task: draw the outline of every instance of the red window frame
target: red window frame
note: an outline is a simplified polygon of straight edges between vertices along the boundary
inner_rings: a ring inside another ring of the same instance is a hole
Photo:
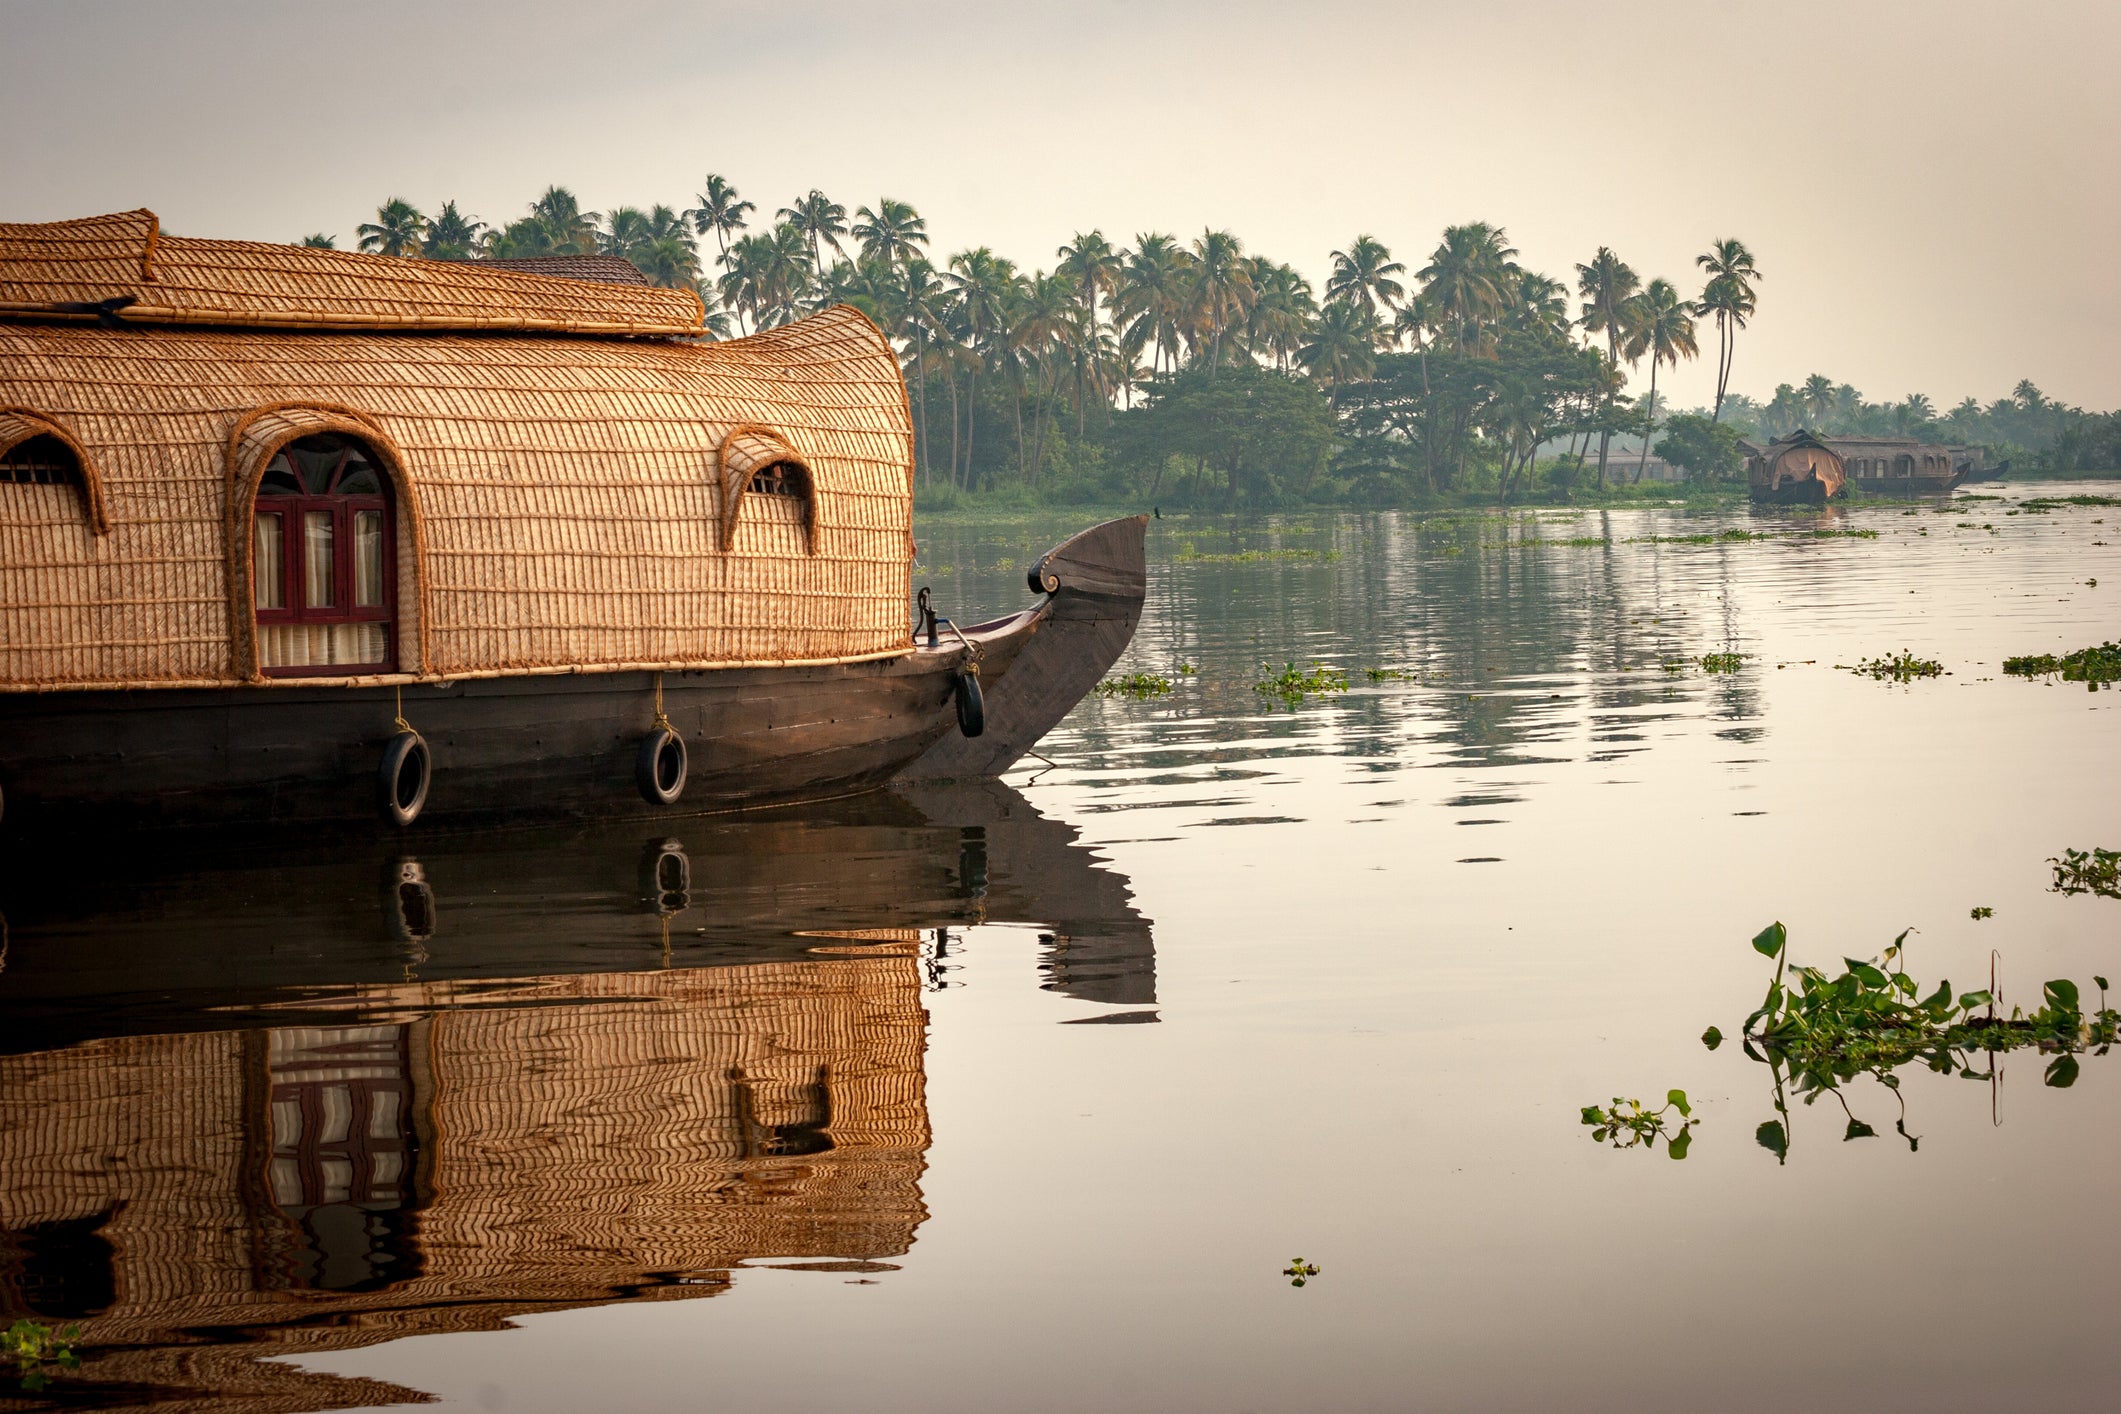
[[[280,515],[282,608],[259,607],[253,582],[253,610],[257,624],[341,624],[371,622],[384,623],[384,656],[375,662],[293,666],[259,666],[270,677],[345,676],[358,671],[391,671],[395,664],[395,648],[389,628],[396,618],[396,564],[394,516],[383,467],[366,449],[348,440],[331,472],[323,494],[284,494],[264,491],[263,482],[253,500],[253,517]],[[355,606],[356,570],[352,527],[356,511],[380,510],[383,551],[381,606]],[[306,512],[323,511],[333,515],[333,606],[309,607],[305,603],[307,537],[303,530]],[[381,494],[341,494],[334,489],[346,478],[356,452],[384,489]],[[283,466],[301,484],[307,484],[303,473],[281,452],[268,463],[267,476]],[[251,544],[253,578],[257,575],[255,529]]]

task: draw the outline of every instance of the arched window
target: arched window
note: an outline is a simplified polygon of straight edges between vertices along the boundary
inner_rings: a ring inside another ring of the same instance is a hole
[[[82,485],[81,469],[73,451],[55,436],[45,434],[28,438],[0,455],[0,482],[22,485],[63,485],[79,489]]]
[[[252,574],[260,668],[273,677],[389,671],[393,662],[391,631],[396,604],[394,527],[388,478],[359,440],[335,432],[298,438],[274,455],[259,483],[252,522]]]
[[[812,470],[800,454],[779,434],[763,427],[741,426],[728,433],[721,450],[723,493],[722,518],[722,549],[735,549],[739,523],[755,527],[753,545],[810,554],[817,554],[817,486]]]
[[[753,494],[806,500],[810,493],[808,472],[800,463],[783,460],[762,467],[753,473],[748,489]]]

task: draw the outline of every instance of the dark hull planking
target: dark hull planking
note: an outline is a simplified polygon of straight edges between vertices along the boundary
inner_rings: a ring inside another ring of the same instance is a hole
[[[1815,478],[1787,484],[1773,489],[1756,485],[1749,488],[1751,500],[1757,503],[1782,506],[1787,505],[1824,505],[1828,498],[1825,483]]]
[[[396,687],[271,687],[0,694],[0,829],[8,833],[171,827],[282,827],[378,821],[381,763],[400,711],[433,752],[433,781],[415,830],[543,819],[684,814],[828,799],[877,787],[959,732],[956,681],[968,650],[946,631],[939,644],[890,661],[815,667],[720,669],[661,673],[663,711],[688,744],[689,770],[681,799],[666,808],[645,802],[636,783],[636,754],[654,725],[658,674],[643,672],[507,677]],[[928,778],[998,775],[1074,705],[1125,647],[1114,614],[1131,630],[1143,596],[1140,517],[1089,530],[1046,557],[1047,597],[1032,610],[973,629],[992,740],[970,768],[946,754]],[[1003,687],[1020,665],[1039,690],[1015,697]],[[1109,562],[1130,563],[1133,577],[1115,584]]]
[[[1916,476],[1893,478],[1867,478],[1849,483],[1866,496],[1895,497],[1945,494],[1970,478],[1968,473],[1958,473],[1948,476]]]

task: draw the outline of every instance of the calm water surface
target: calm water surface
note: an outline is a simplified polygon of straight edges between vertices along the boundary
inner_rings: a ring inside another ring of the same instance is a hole
[[[1150,607],[1123,669],[1171,677],[1169,698],[1086,702],[1004,786],[892,793],[809,811],[315,851],[296,841],[238,858],[135,848],[0,866],[0,1314],[83,1320],[76,1402],[189,1399],[191,1409],[306,1410],[436,1401],[467,1409],[1275,1410],[1970,1409],[2111,1402],[2121,1058],[2089,1056],[2069,1089],[2043,1085],[2043,1056],[2006,1056],[1990,1081],[1903,1070],[1899,1098],[1870,1079],[1793,1113],[1785,1158],[1755,1142],[1776,1101],[1767,1067],[1698,1039],[1711,1023],[1734,1037],[1767,978],[1747,939],[1779,918],[1800,961],[1870,956],[1911,925],[1912,972],[1985,986],[1993,954],[2006,1005],[2121,965],[2121,902],[2049,892],[2048,855],[2121,842],[2121,694],[2004,678],[2001,659],[2121,637],[2121,506],[2012,514],[2030,494],[2121,491],[2083,482],[1811,517],[1672,510],[1152,523]],[[1022,570],[1072,519],[923,526],[924,578],[970,615],[1020,604]],[[1595,1145],[1582,1105],[1685,1088],[1699,1117],[1685,1161]],[[1278,709],[1251,685],[1288,664],[1345,671],[1350,691]],[[1900,687],[1836,668],[1909,647],[1950,674]],[[1300,1291],[1279,1273],[1298,1255],[1323,1269]]]

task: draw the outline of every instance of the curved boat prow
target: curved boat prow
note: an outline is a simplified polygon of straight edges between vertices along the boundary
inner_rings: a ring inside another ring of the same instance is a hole
[[[971,642],[1021,640],[1001,673],[983,683],[986,730],[975,738],[951,732],[898,774],[898,780],[947,780],[998,776],[1020,759],[1096,685],[1129,644],[1139,620],[1146,589],[1145,550],[1146,516],[1113,520],[1081,532],[1042,557],[1027,575],[1032,590],[1047,596],[1039,605],[1018,615],[963,629]]]

